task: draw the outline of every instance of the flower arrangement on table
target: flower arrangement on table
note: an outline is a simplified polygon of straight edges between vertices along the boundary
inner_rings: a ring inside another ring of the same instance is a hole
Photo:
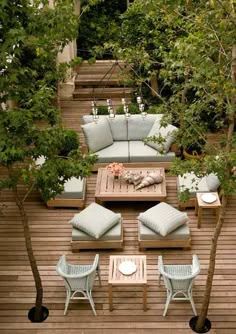
[[[125,169],[124,165],[121,163],[115,162],[110,163],[107,167],[106,165],[106,168],[110,173],[114,175],[115,178],[117,178],[122,175]]]

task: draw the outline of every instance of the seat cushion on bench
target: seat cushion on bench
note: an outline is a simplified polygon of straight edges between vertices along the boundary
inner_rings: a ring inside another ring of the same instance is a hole
[[[96,203],[92,203],[79,213],[74,215],[74,216],[70,222],[74,227],[79,229],[88,234],[94,238],[98,239],[111,228],[118,223],[121,218],[120,214],[112,212],[112,211]]]
[[[182,192],[188,189],[189,191],[190,197],[192,197],[192,198],[196,196],[196,192],[209,192],[210,190],[207,181],[207,177],[203,177],[201,178],[197,177],[194,173],[186,173],[182,176],[178,176],[177,179],[177,188],[178,192]]]
[[[107,163],[115,161],[116,162],[128,162],[129,160],[129,149],[128,142],[126,141],[115,141],[117,142],[113,142],[113,144],[103,149],[96,152],[97,156],[98,154],[98,158],[97,162],[102,163]]]
[[[99,120],[97,122],[93,122],[82,125],[82,129],[84,133],[88,146],[91,151],[96,152],[112,144],[113,143],[113,139],[111,131],[108,120],[105,118],[101,119],[97,119]]]
[[[158,233],[155,232],[146,226],[140,221],[138,222],[139,234],[139,239],[142,240],[188,240],[190,237],[190,231],[188,222],[184,224],[170,233],[164,237]]]
[[[148,137],[156,136],[157,138],[161,137],[164,141],[162,143],[154,142],[151,141],[146,144],[153,148],[162,153],[164,153],[168,152],[171,146],[175,139],[175,133],[177,132],[178,128],[170,124],[169,124],[165,127],[161,126],[160,121],[156,120],[153,125],[148,135]]]
[[[188,217],[186,213],[181,212],[168,204],[163,202],[156,205],[142,213],[137,218],[145,225],[151,229],[155,232],[165,236],[173,231],[188,221]]]
[[[71,179],[67,181],[64,185],[64,191],[60,194],[56,195],[55,198],[60,198],[77,199],[84,198],[85,186],[85,179],[78,178],[72,177]]]
[[[158,152],[153,148],[149,146],[144,144],[144,142],[140,141],[129,141],[129,146],[130,162],[169,162],[173,161],[175,157],[175,153],[173,152],[169,152],[163,155]]]
[[[96,239],[92,237],[86,233],[78,229],[73,227],[72,230],[72,241],[95,241],[93,242],[100,241],[106,241],[121,240],[122,232],[122,223],[121,218],[118,223],[113,227],[110,229],[98,239]]]
[[[163,114],[149,114],[144,117],[140,114],[137,115],[131,115],[129,119],[128,117],[127,123],[128,121],[128,140],[131,141],[141,140],[141,141],[146,137],[147,137],[154,123],[157,119],[159,120],[162,118]]]
[[[102,119],[106,118],[108,120],[110,127],[113,139],[113,140],[117,141],[121,141],[126,140],[128,139],[127,134],[128,134],[127,127],[127,121],[124,115],[116,115],[114,119],[110,119],[109,116],[103,115],[102,115],[98,117],[100,118],[98,119]],[[83,123],[85,124],[89,123],[94,122],[92,115],[83,115]]]

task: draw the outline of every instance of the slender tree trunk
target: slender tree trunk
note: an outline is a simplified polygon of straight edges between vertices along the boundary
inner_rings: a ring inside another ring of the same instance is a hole
[[[215,263],[217,247],[217,242],[224,222],[225,212],[227,205],[227,198],[223,190],[222,203],[222,207],[221,211],[216,227],[212,240],[211,247],[208,272],[206,284],[204,297],[201,310],[196,324],[196,330],[199,331],[204,328],[204,324],[207,316],[210,299],[215,268]],[[226,152],[230,153],[232,149],[232,140],[234,131],[235,121],[235,115],[236,99],[234,95],[231,99],[232,112],[228,116],[229,125],[228,129],[227,138]],[[232,49],[232,59],[231,76],[233,84],[236,85],[236,45],[234,45]],[[225,175],[225,179],[230,178],[231,174],[231,170],[230,161],[226,162]]]
[[[13,187],[13,192],[15,199],[15,201],[19,210],[23,226],[25,242],[27,253],[31,268],[35,283],[36,290],[35,313],[35,320],[38,321],[40,320],[40,316],[41,312],[43,296],[43,291],[41,279],[37,266],[32,247],[31,237],[30,234],[29,223],[27,215],[25,211],[24,204],[20,197],[18,193],[17,187]]]
[[[221,229],[223,225],[224,221],[225,211],[227,204],[227,198],[224,194],[222,197],[222,206],[221,211],[211,243],[211,248],[210,253],[209,264],[205,289],[204,300],[203,298],[202,306],[196,325],[196,330],[199,331],[203,328],[204,328],[205,320],[206,320],[209,306],[213,280],[215,269],[215,265],[217,246],[217,242],[220,235]]]

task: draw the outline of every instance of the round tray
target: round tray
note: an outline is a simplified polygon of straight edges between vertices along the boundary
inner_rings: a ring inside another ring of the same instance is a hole
[[[132,275],[135,271],[136,273],[137,268],[136,264],[134,262],[130,261],[126,260],[128,261],[124,261],[121,263],[120,264],[118,268],[120,272],[124,275]]]
[[[206,193],[202,195],[201,194],[201,198],[203,202],[210,204],[216,201],[217,199],[216,195],[210,193]]]

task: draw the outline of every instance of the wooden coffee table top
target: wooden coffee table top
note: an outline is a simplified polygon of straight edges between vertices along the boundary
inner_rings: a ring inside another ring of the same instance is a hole
[[[136,285],[134,284],[140,285],[145,284],[147,283],[146,270],[146,256],[144,255],[139,255],[121,256],[117,255],[119,256],[110,256],[109,271],[109,276],[108,283],[114,285]],[[134,273],[130,275],[126,275],[122,274],[119,270],[119,265],[125,261],[130,261],[136,264],[137,269]]]
[[[163,178],[162,183],[156,184],[151,185],[138,190],[136,190],[134,184],[130,184],[121,177],[117,180],[114,177],[106,168],[99,168],[98,170],[96,187],[95,198],[98,201],[141,201],[145,200],[154,201],[166,201],[166,187],[165,172],[164,168],[126,168],[125,171],[133,171],[137,173],[142,173],[145,177],[151,172],[155,172],[160,174]]]

